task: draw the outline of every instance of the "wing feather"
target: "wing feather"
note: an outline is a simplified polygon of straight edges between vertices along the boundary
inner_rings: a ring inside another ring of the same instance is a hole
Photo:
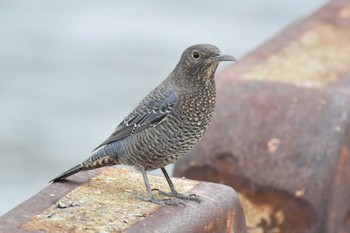
[[[92,151],[94,151],[103,146],[113,142],[121,140],[132,135],[140,132],[145,129],[155,125],[159,123],[170,113],[174,106],[177,100],[177,96],[174,91],[170,91],[164,95],[159,99],[152,99],[146,100],[140,103],[136,109],[125,118],[123,122],[120,123],[110,137],[108,138],[97,147]]]

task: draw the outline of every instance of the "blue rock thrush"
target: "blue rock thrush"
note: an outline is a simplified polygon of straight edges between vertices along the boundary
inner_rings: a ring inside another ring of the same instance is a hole
[[[136,107],[117,127],[110,137],[108,138],[95,149],[91,157],[52,180],[52,182],[60,181],[71,175],[81,171],[89,170],[101,167],[122,164],[132,166],[141,171],[147,191],[147,196],[138,196],[142,199],[157,204],[177,204],[169,199],[157,199],[153,197],[147,176],[146,171],[161,168],[171,190],[170,194],[157,190],[164,195],[181,199],[199,201],[195,195],[184,195],[177,192],[164,166],[173,163],[192,149],[198,142],[205,132],[212,117],[215,105],[216,97],[214,74],[220,61],[237,61],[233,56],[221,54],[219,49],[215,46],[207,44],[199,44],[189,47],[184,51],[178,64],[169,76],[144,98]]]

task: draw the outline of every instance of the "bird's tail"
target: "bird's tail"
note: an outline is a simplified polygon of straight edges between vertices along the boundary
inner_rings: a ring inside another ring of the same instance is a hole
[[[77,165],[63,173],[50,181],[49,180],[49,184],[51,182],[53,183],[63,180],[68,177],[83,170],[87,170],[86,169],[82,164],[78,164],[80,165]]]
[[[104,150],[99,150],[101,151],[98,151],[89,158],[82,163],[78,165],[77,165],[63,173],[57,177],[51,180],[50,182],[57,182],[63,180],[68,177],[72,175],[81,171],[91,170],[94,169],[106,166],[110,166],[118,164],[120,164],[119,160],[116,158],[112,158],[105,152],[109,152]]]

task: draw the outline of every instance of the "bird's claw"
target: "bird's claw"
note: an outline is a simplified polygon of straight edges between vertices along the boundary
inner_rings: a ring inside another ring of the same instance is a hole
[[[176,191],[166,192],[159,190],[161,189],[153,188],[152,191],[157,191],[158,193],[159,194],[165,196],[178,198],[179,199],[193,201],[199,203],[201,202],[201,200],[196,194],[192,194],[186,195],[179,193]]]

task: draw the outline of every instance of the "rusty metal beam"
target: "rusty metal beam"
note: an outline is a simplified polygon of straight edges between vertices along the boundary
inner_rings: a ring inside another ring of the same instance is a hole
[[[217,184],[180,179],[174,179],[174,183],[179,191],[195,193],[202,198],[202,203],[185,202],[185,206],[159,206],[136,199],[134,193],[145,193],[142,175],[123,169],[105,168],[100,170],[86,172],[75,175],[66,182],[53,184],[18,206],[0,218],[0,232],[22,233],[27,232],[156,232],[227,232],[238,233],[245,232],[245,217],[236,192],[230,187]],[[151,185],[164,190],[168,190],[164,177],[149,176]]]
[[[228,184],[238,191],[245,210],[247,223],[251,232],[350,232],[350,70],[350,2],[346,0],[336,0],[328,3],[318,11],[305,19],[290,26],[272,39],[240,60],[238,66],[230,67],[222,72],[217,78],[218,99],[213,121],[199,146],[189,157],[179,162],[175,168],[175,175],[196,179]]]

